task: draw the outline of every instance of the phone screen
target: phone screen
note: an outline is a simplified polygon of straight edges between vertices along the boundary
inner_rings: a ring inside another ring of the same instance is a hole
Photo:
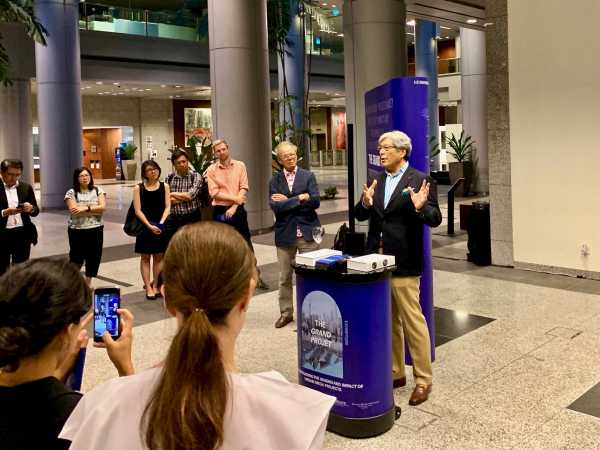
[[[117,288],[100,288],[95,290],[94,295],[94,341],[98,342],[102,342],[102,336],[106,330],[115,340],[119,335],[119,318],[116,310],[120,308],[120,290]]]

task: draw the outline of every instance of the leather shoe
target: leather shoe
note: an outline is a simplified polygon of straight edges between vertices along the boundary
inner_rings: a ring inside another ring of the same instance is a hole
[[[393,387],[394,389],[406,386],[406,377],[399,377],[401,378],[394,379],[393,382]]]
[[[281,315],[275,323],[275,328],[281,328],[293,321],[293,317],[291,315],[287,314],[281,314]]]
[[[428,396],[432,390],[432,384],[428,385],[416,385],[416,386],[409,400],[409,405],[414,406],[418,405],[428,400]]]

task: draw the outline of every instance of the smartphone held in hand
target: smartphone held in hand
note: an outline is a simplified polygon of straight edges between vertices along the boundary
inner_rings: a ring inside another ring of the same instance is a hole
[[[120,288],[97,288],[94,292],[94,342],[103,342],[102,336],[107,330],[113,339],[117,339],[120,335],[119,324],[119,317],[117,311],[120,307]]]

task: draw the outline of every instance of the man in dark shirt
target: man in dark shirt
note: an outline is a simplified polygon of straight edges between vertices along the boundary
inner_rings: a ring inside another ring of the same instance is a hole
[[[39,211],[33,189],[30,185],[19,180],[23,169],[23,163],[19,160],[5,159],[0,164],[0,276],[6,271],[12,262],[13,264],[23,262],[29,259],[31,244],[37,244],[37,232],[30,218],[38,215]]]

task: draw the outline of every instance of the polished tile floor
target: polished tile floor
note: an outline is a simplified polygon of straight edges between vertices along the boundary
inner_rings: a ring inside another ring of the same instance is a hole
[[[477,267],[459,258],[466,247],[465,236],[447,237],[442,226],[433,233],[434,296],[436,307],[436,360],[434,364],[434,389],[429,401],[417,407],[407,406],[412,387],[410,373],[408,387],[394,391],[396,403],[402,407],[402,415],[388,433],[372,439],[352,440],[328,433],[325,449],[600,449],[600,282],[498,267]],[[134,357],[138,371],[154,365],[163,357],[176,327],[159,302],[144,300],[138,268],[139,260],[133,252],[133,240],[122,233],[122,221],[131,196],[130,185],[105,186],[109,196],[103,260],[96,286],[119,284],[124,295],[124,304],[133,310],[136,317]],[[257,291],[249,312],[247,323],[240,337],[237,359],[240,370],[252,372],[276,369],[292,381],[297,380],[295,323],[277,331],[272,325],[278,315],[276,284],[277,276],[276,254],[271,234],[254,237],[256,253],[264,277],[271,286],[270,291]],[[65,254],[68,250],[65,213],[41,213],[37,221],[41,241],[34,251],[34,256]],[[102,349],[89,348],[84,379],[84,390],[117,375]],[[345,199],[324,203],[320,211],[327,233],[323,245],[330,245],[333,235],[344,218]]]

